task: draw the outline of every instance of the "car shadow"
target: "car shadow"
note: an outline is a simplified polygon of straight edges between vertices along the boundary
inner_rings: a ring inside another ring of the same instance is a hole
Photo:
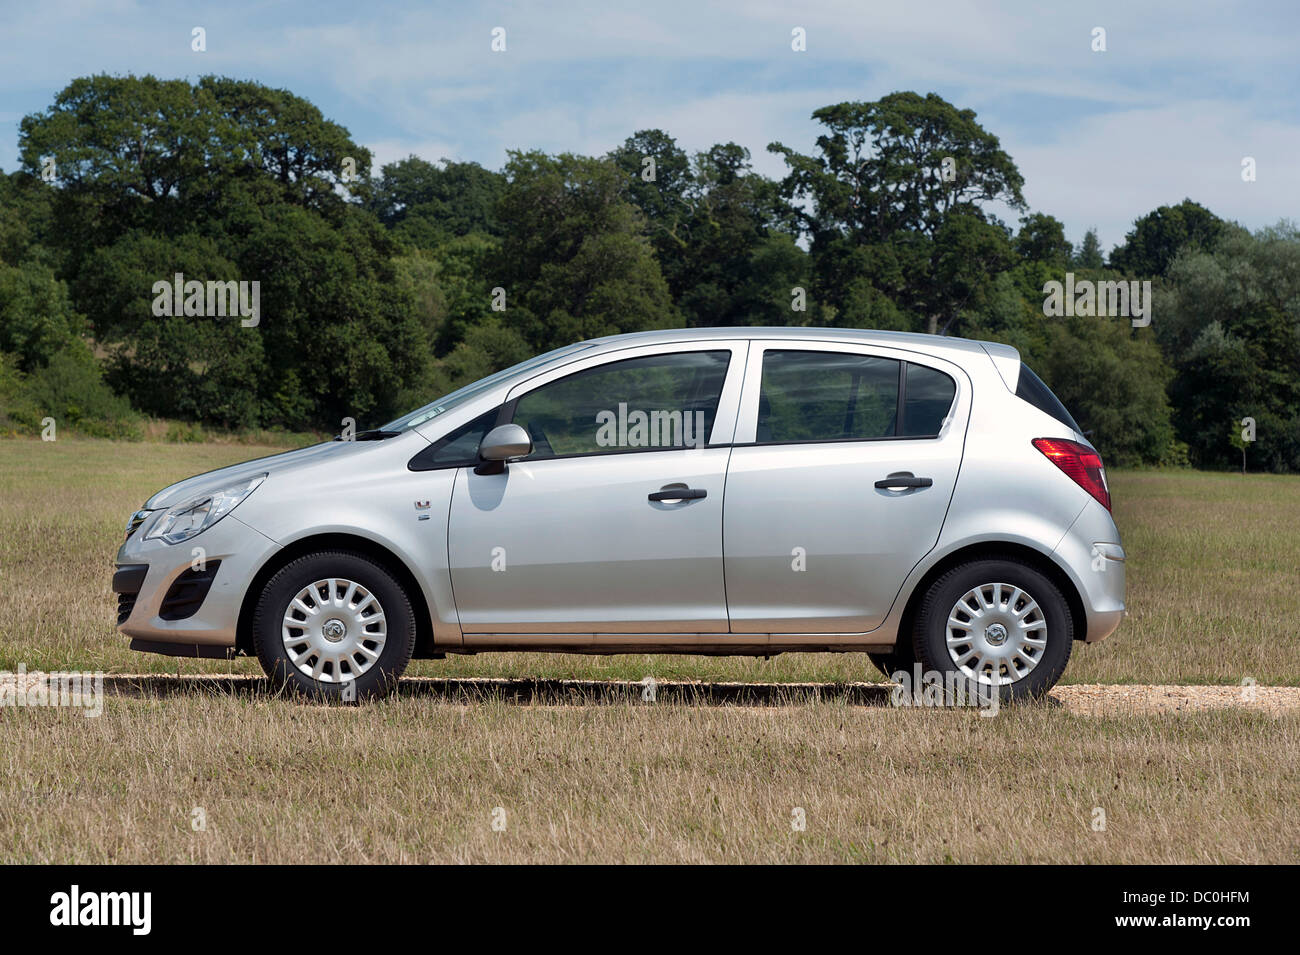
[[[649,681],[468,677],[406,677],[400,683],[397,695],[460,705],[493,702],[530,706],[577,706],[666,703],[705,706],[796,706],[822,702],[861,707],[890,707],[893,683],[826,682],[810,683]],[[245,675],[197,675],[157,674],[149,675],[105,675],[103,684],[106,695],[159,698],[183,695],[228,696],[249,699],[294,699],[289,691],[275,690],[264,677]],[[1050,696],[1031,705],[1054,709],[1062,707],[1060,699]],[[316,702],[301,696],[304,705]]]
[[[889,706],[891,683],[784,683],[592,680],[568,679],[467,677],[463,678],[407,677],[399,683],[398,696],[461,704],[493,701],[526,705],[585,705],[671,703],[697,705],[784,706],[821,702],[836,702],[856,706]],[[150,675],[105,675],[105,694],[127,697],[165,697],[194,694],[248,698],[291,698],[290,693],[273,690],[267,679],[255,676],[154,674]]]

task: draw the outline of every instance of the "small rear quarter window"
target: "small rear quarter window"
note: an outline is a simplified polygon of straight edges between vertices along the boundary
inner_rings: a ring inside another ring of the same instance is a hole
[[[955,396],[956,386],[952,378],[945,373],[923,365],[908,363],[906,372],[904,409],[901,418],[900,437],[930,437],[937,436],[951,408]]]

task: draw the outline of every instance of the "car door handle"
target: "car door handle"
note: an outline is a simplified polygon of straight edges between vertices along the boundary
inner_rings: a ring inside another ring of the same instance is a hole
[[[694,500],[706,498],[707,494],[707,489],[695,489],[682,487],[664,489],[648,494],[648,500],[654,502],[685,500]]]
[[[875,481],[874,487],[878,489],[897,489],[930,487],[933,483],[932,479],[927,477],[916,477],[910,472],[895,472],[883,479]]]

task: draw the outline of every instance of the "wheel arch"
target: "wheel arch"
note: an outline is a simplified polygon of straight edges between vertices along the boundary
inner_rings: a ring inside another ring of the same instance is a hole
[[[1076,586],[1066,571],[1050,555],[1023,544],[997,541],[982,541],[959,548],[944,556],[928,569],[913,588],[900,617],[898,639],[910,639],[916,615],[927,591],[936,580],[954,567],[972,560],[1010,558],[1032,567],[1047,576],[1060,590],[1070,612],[1074,639],[1079,642],[1086,638],[1088,622],[1083,602]]]
[[[236,632],[236,650],[250,656],[257,655],[253,643],[252,622],[257,602],[268,581],[281,569],[302,556],[324,550],[349,550],[363,554],[383,566],[398,580],[410,600],[415,617],[417,633],[413,659],[431,657],[435,652],[431,609],[416,578],[401,558],[380,543],[359,535],[335,532],[311,535],[292,542],[271,555],[256,572],[247,588],[241,605]]]

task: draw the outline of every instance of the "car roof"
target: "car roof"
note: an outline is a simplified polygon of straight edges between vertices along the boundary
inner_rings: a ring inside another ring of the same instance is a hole
[[[1014,347],[1000,343],[918,333],[826,327],[818,328],[800,327],[736,326],[730,327],[663,329],[608,336],[589,340],[587,344],[607,347],[703,340],[758,339],[818,341],[872,344],[918,351],[942,357],[954,357],[959,354],[974,355],[986,354],[993,359],[1020,361],[1019,353]]]

